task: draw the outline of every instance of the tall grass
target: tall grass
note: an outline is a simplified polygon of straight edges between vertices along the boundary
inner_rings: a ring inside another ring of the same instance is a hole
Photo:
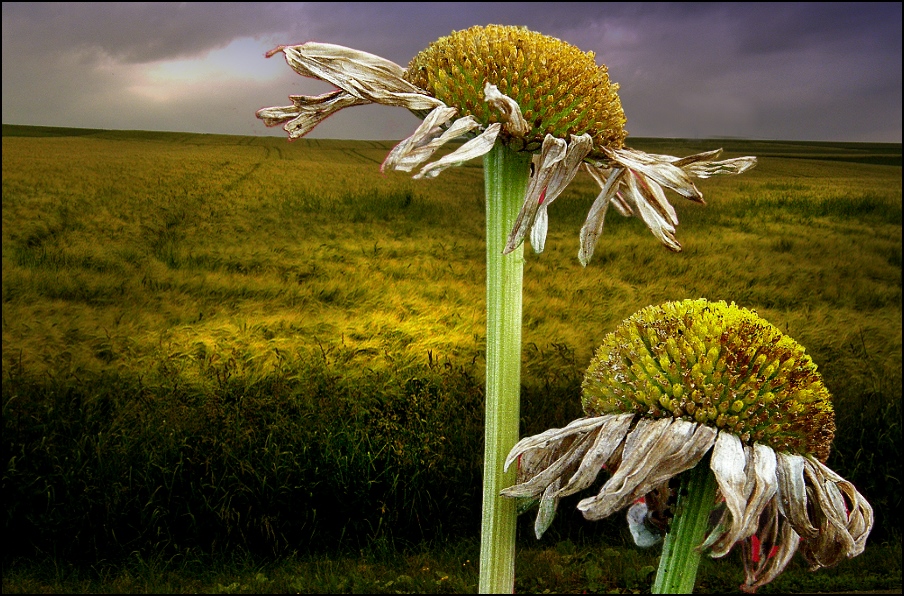
[[[484,332],[482,175],[478,164],[450,170],[428,183],[377,171],[390,143],[314,141],[160,133],[4,127],[2,263],[4,525],[8,554],[44,553],[89,558],[192,547],[217,552],[237,547],[264,553],[357,547],[380,539],[406,542],[476,535],[479,505]],[[756,311],[807,346],[835,397],[838,433],[829,466],[856,483],[877,509],[876,540],[899,535],[901,504],[901,146],[730,141],[728,153],[764,155],[758,168],[740,178],[702,182],[709,206],[678,204],[682,254],[662,250],[638,220],[611,215],[592,263],[585,270],[577,263],[577,233],[597,192],[592,180],[579,178],[553,206],[546,253],[527,256],[524,301],[523,432],[534,433],[578,416],[581,373],[601,338],[632,312],[650,304],[691,297],[732,300]],[[562,514],[549,540],[622,533],[620,520],[593,525]],[[698,142],[639,140],[635,147],[678,154],[696,151]]]

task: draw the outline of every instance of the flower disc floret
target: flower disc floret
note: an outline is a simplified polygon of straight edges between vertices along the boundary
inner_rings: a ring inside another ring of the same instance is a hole
[[[668,303],[643,309],[625,321],[605,338],[588,368],[583,385],[583,407],[588,416],[633,412],[649,418],[680,418],[733,432],[746,444],[762,443],[778,451],[813,456],[824,462],[828,456],[835,429],[831,397],[811,359],[799,344],[752,311],[722,302],[709,302],[703,299]]]
[[[489,25],[455,32],[434,42],[414,57],[407,68],[404,78],[450,106],[458,107],[462,115],[471,115],[484,126],[501,121],[499,112],[486,103],[484,96],[485,83],[495,85],[499,91],[517,102],[530,129],[526,134],[506,140],[530,151],[538,149],[547,133],[562,140],[587,133],[592,138],[595,154],[601,156],[603,148],[620,149],[627,135],[624,126],[626,121],[617,92],[619,86],[610,82],[607,67],[596,65],[594,52],[585,52],[561,40],[520,27]]]

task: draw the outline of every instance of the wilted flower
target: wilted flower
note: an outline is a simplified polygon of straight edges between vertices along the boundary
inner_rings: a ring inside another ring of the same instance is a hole
[[[813,570],[862,553],[873,524],[873,509],[853,485],[825,466],[835,428],[830,396],[809,356],[800,345],[751,311],[720,302],[689,300],[642,309],[608,335],[592,360],[583,383],[582,405],[588,417],[520,441],[510,452],[505,466],[519,461],[519,484],[503,491],[507,497],[540,497],[540,509],[535,526],[538,537],[550,525],[558,500],[590,486],[604,467],[612,474],[596,495],[579,501],[578,508],[587,519],[596,520],[626,508],[634,540],[646,547],[655,542],[656,527],[667,521],[668,480],[708,459],[723,507],[702,546],[712,557],[724,557],[736,543],[742,544],[746,573],[746,591],[771,582],[785,567],[799,547]]]
[[[563,41],[518,27],[492,25],[472,28],[443,37],[418,54],[405,69],[387,59],[336,45],[312,42],[295,46],[280,46],[267,54],[283,52],[289,65],[301,75],[327,81],[338,89],[320,96],[290,96],[293,106],[265,108],[256,113],[268,126],[283,124],[291,139],[302,137],[328,116],[343,108],[372,103],[404,107],[423,117],[423,123],[389,153],[381,168],[409,172],[420,167],[414,178],[433,177],[445,169],[485,154],[499,141],[518,151],[533,152],[532,173],[523,206],[503,252],[510,253],[528,236],[536,252],[543,251],[548,225],[547,209],[572,180],[582,165],[602,187],[582,229],[579,258],[585,266],[591,258],[610,202],[621,214],[638,216],[669,249],[681,250],[674,234],[678,216],[662,190],[664,186],[691,200],[703,203],[703,197],[690,178],[742,173],[757,163],[753,156],[714,162],[721,149],[682,158],[649,154],[623,147],[625,119],[615,85],[610,83],[606,66],[597,66],[592,52],[585,53]],[[436,150],[449,141],[464,136],[474,137],[446,156],[426,164]]]

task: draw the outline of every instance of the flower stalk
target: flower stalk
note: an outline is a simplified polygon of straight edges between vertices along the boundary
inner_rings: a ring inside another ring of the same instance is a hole
[[[702,553],[701,549],[707,529],[710,514],[713,508],[717,485],[716,479],[708,464],[709,457],[705,459],[682,475],[678,498],[674,516],[664,542],[658,570],[652,589],[653,594],[689,594],[693,592],[697,572]]]
[[[501,496],[499,492],[515,483],[515,470],[504,472],[505,457],[519,439],[520,379],[523,259],[523,244],[508,254],[503,254],[509,234],[521,208],[530,176],[530,154],[512,150],[499,142],[484,157],[484,169],[486,204],[487,264],[487,326],[484,472],[479,585],[479,593],[511,593],[514,585],[514,561],[517,512],[515,501]]]

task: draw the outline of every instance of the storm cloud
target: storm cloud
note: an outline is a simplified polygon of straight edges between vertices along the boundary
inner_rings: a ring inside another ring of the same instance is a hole
[[[432,41],[455,30],[488,23],[523,25],[596,53],[597,61],[608,65],[611,78],[618,83],[631,135],[695,138],[730,137],[773,139],[901,142],[902,82],[901,3],[682,4],[340,3],[83,3],[79,4],[3,3],[3,123],[17,124],[179,131],[251,135],[282,134],[279,129],[267,129],[253,115],[260,107],[287,104],[288,94],[324,92],[330,86],[298,76],[278,57],[266,60],[263,53],[277,45],[317,40],[340,44],[377,54],[403,65]],[[418,120],[403,110],[372,106],[345,110],[317,128],[310,136],[322,138],[397,139],[408,135]]]

